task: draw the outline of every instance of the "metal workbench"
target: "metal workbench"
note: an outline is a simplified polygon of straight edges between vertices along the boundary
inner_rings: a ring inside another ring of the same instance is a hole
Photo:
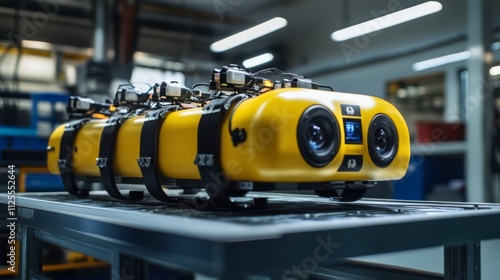
[[[42,240],[98,258],[111,263],[113,279],[119,279],[124,268],[137,279],[146,279],[145,264],[152,263],[171,268],[224,279],[234,279],[251,275],[269,275],[277,279],[304,279],[306,274],[313,275],[336,260],[357,256],[444,245],[446,279],[480,279],[480,240],[500,238],[500,205],[455,203],[418,202],[366,199],[353,203],[340,203],[313,196],[260,193],[253,193],[251,197],[268,197],[267,207],[225,211],[209,207],[203,211],[197,210],[188,202],[175,206],[163,204],[147,199],[142,204],[112,200],[103,192],[91,192],[90,198],[77,198],[64,193],[21,193],[16,196],[18,233],[21,241],[21,260],[20,279],[34,279],[41,274],[41,262]],[[2,194],[0,198],[0,204],[7,204],[7,196]],[[2,217],[6,220],[6,206],[1,206]]]

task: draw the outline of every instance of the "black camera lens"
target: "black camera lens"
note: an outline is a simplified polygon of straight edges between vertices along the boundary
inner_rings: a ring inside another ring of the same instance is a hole
[[[325,133],[322,127],[318,124],[314,123],[309,126],[307,133],[308,141],[308,143],[311,149],[316,151],[319,150],[325,145],[326,141]]]
[[[311,166],[318,167],[324,166],[330,163],[338,152],[339,146],[339,126],[334,116],[330,110],[325,107],[319,105],[315,105],[306,109],[300,118],[298,125],[297,138],[300,151],[303,157]]]
[[[378,114],[371,121],[368,133],[368,147],[370,156],[373,162],[379,167],[387,167],[394,159],[397,153],[398,147],[398,136],[396,128],[392,120],[387,116],[383,114]]]
[[[376,151],[379,155],[383,155],[387,150],[387,144],[388,142],[387,135],[384,129],[382,128],[378,128],[375,132],[374,139],[374,143]]]

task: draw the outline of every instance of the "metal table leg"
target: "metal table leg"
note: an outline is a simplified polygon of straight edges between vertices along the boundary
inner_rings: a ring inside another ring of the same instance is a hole
[[[144,261],[138,258],[116,252],[113,256],[111,264],[111,280],[143,280],[148,279],[148,264]]]
[[[480,263],[480,241],[479,241],[462,244],[445,246],[444,250],[445,263],[444,261],[445,269],[445,279],[450,280],[475,279],[479,280],[481,278]]]
[[[19,225],[20,239],[20,262],[19,279],[23,280],[27,280],[35,278],[40,279],[38,276],[42,277],[42,269],[43,247],[43,242],[36,238],[35,235],[34,229],[23,225]]]

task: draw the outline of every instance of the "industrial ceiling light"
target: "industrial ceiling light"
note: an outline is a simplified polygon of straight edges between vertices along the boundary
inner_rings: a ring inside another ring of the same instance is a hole
[[[230,36],[226,38],[211,44],[210,49],[214,52],[222,52],[230,49],[253,40],[270,33],[280,29],[287,25],[287,20],[281,17],[276,17],[272,19],[260,24]]]
[[[464,52],[455,53],[422,61],[413,64],[413,67],[412,67],[414,71],[420,71],[451,63],[465,60],[470,59],[471,55],[470,51],[462,51]]]
[[[492,76],[500,75],[500,66],[493,66],[495,67],[491,67],[489,71],[489,74]]]
[[[265,53],[245,60],[244,62],[243,60],[243,66],[247,68],[248,68],[254,67],[271,61],[275,58],[274,57],[271,53]]]
[[[53,45],[51,43],[39,41],[26,40],[22,40],[21,42],[21,46],[24,48],[29,49],[46,50],[49,51],[53,49]]]
[[[500,49],[500,42],[498,41],[491,44],[491,49],[495,51]]]
[[[331,39],[338,42],[343,41],[360,36],[378,31],[390,27],[440,11],[442,8],[442,4],[436,1],[429,1],[424,3],[405,9],[358,24],[336,31],[331,34]]]
[[[39,50],[44,51],[57,51],[63,53],[69,53],[81,55],[91,56],[94,50],[90,48],[83,48],[64,45],[58,45],[46,42],[41,41],[25,40],[21,40],[21,47],[25,49]]]

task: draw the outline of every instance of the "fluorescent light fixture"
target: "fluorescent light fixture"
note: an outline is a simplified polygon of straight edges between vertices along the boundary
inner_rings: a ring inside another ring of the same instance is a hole
[[[451,63],[466,60],[470,58],[472,54],[468,51],[462,51],[464,52],[455,53],[435,58],[422,61],[413,64],[413,70],[416,71],[420,71]]]
[[[405,9],[380,17],[358,24],[336,31],[331,34],[331,39],[338,42],[343,41],[360,36],[381,30],[390,27],[440,11],[442,8],[442,4],[436,1],[430,1]]]
[[[21,46],[24,48],[29,49],[48,50],[50,50],[49,51],[53,49],[53,45],[51,43],[39,41],[26,40],[22,40],[21,42]]]
[[[93,49],[89,48],[85,48],[75,47],[63,45],[57,45],[50,43],[41,41],[25,40],[21,40],[21,47],[25,49],[29,49],[47,51],[59,51],[66,54],[71,54],[84,55],[91,56],[93,53]]]
[[[222,52],[230,49],[253,40],[270,33],[280,29],[287,25],[287,20],[281,17],[276,17],[272,19],[260,24],[230,36],[226,38],[211,44],[210,49],[214,52]]]
[[[497,41],[497,42],[492,43],[491,45],[491,49],[495,51],[500,49],[500,42]]]
[[[265,53],[243,61],[243,66],[247,68],[249,68],[266,63],[271,61],[275,58],[274,57],[271,53]]]
[[[491,67],[489,71],[489,73],[491,76],[500,75],[500,66],[493,66],[495,67]]]

